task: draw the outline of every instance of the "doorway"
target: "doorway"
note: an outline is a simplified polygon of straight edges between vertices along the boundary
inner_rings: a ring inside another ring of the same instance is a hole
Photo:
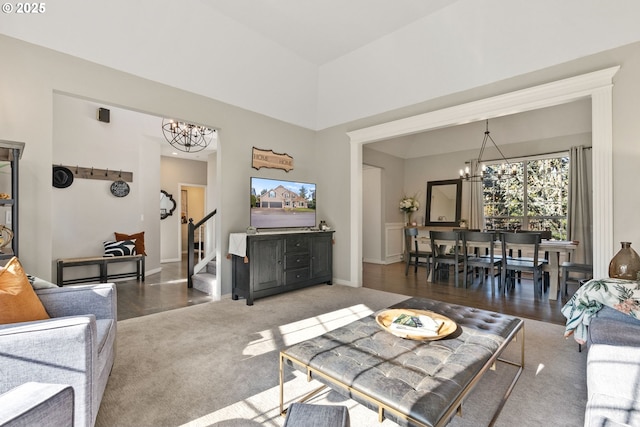
[[[593,199],[601,201],[593,206],[593,224],[600,225],[593,232],[593,254],[594,276],[603,275],[602,271],[613,254],[613,209],[611,181],[612,171],[612,79],[620,67],[612,67],[606,69],[550,83],[422,114],[346,133],[350,137],[351,169],[351,195],[350,199],[351,215],[351,230],[350,241],[353,248],[350,259],[350,281],[356,286],[361,286],[362,282],[361,256],[362,252],[362,231],[358,224],[362,214],[362,146],[367,143],[468,122],[547,107],[590,97],[592,105],[593,173]]]
[[[363,261],[371,263],[383,264],[383,250],[384,244],[382,240],[382,225],[384,222],[382,209],[383,205],[382,190],[382,169],[374,166],[363,165],[363,218],[362,225],[363,247]]]
[[[179,184],[180,192],[179,200],[180,214],[180,245],[183,256],[190,250],[200,251],[204,249],[204,233],[197,234],[194,239],[194,248],[188,248],[188,225],[189,219],[193,219],[194,223],[198,222],[205,216],[206,206],[206,186],[193,184]]]

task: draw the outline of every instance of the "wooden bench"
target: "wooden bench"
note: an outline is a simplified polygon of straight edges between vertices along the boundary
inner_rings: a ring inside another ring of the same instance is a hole
[[[58,286],[69,284],[98,281],[104,283],[112,279],[133,277],[144,282],[145,278],[145,256],[140,254],[134,255],[110,257],[91,257],[73,258],[57,259],[57,282]],[[87,266],[91,265],[99,265],[99,276],[86,277],[64,280],[63,275],[64,268],[69,267]],[[108,264],[119,263],[124,262],[136,262],[136,272],[118,273],[108,274]]]

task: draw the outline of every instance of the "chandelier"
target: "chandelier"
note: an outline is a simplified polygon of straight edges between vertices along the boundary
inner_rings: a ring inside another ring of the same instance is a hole
[[[184,152],[197,152],[205,149],[210,144],[214,137],[216,130],[207,127],[184,122],[177,121],[169,119],[163,119],[162,127],[163,133],[167,141],[175,148]]]
[[[486,120],[486,129],[484,133],[484,137],[478,158],[472,165],[474,170],[472,171],[468,161],[464,169],[460,169],[460,178],[469,181],[480,181],[487,178],[496,179],[501,179],[507,177],[515,176],[517,173],[517,169],[515,165],[511,165],[493,139],[490,134],[488,126],[488,120]],[[503,163],[497,168],[493,168],[489,169],[483,162],[483,155],[488,141],[490,141],[496,149],[502,158]]]

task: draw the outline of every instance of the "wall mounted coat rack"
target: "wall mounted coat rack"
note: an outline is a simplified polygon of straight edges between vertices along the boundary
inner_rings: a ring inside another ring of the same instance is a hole
[[[61,166],[70,170],[73,174],[75,178],[100,180],[133,182],[133,173],[116,169],[118,170],[104,169],[99,169],[91,167],[68,166],[62,165],[52,165],[55,166]]]

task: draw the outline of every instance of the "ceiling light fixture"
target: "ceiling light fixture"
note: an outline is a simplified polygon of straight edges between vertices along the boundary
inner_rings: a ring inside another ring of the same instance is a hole
[[[163,119],[162,128],[165,139],[175,148],[184,152],[196,152],[204,150],[213,140],[216,130],[207,127],[169,119]]]
[[[484,138],[473,172],[467,161],[465,168],[460,170],[460,178],[469,181],[477,180],[478,181],[488,178],[496,179],[500,179],[504,177],[515,176],[517,173],[517,169],[515,165],[511,165],[493,139],[490,134],[488,126],[488,120],[486,120],[486,129],[484,133]],[[489,139],[502,158],[503,162],[499,168],[488,168],[483,162],[483,156],[486,145]]]

